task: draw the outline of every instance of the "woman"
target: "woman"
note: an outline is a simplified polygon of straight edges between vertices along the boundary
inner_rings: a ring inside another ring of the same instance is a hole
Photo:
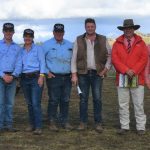
[[[148,45],[148,54],[149,58],[148,56],[148,62],[146,66],[145,73],[145,79],[147,87],[150,89],[150,45]]]
[[[44,54],[40,46],[35,45],[33,41],[34,37],[34,31],[30,29],[25,29],[24,32],[23,36],[24,40],[24,46],[22,49],[21,55],[22,59],[22,69],[21,80],[21,84],[25,98],[26,101],[28,106],[29,118],[30,125],[27,129],[27,131],[33,131],[33,134],[38,134],[38,135],[42,133],[41,129],[42,125],[42,120],[41,103],[42,93],[44,81],[45,65],[45,59]]]

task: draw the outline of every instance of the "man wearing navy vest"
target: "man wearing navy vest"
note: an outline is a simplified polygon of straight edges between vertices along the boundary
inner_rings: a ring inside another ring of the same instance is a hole
[[[91,89],[93,98],[94,116],[95,126],[95,130],[101,133],[103,131],[102,124],[102,117],[101,113],[102,107],[101,97],[102,85],[103,77],[104,77],[111,66],[111,59],[110,55],[111,51],[110,47],[107,41],[105,36],[97,34],[95,31],[96,29],[96,25],[95,20],[91,18],[87,18],[85,21],[85,28],[86,32],[82,35],[78,36],[74,44],[72,60],[71,65],[72,77],[72,81],[75,85],[79,85],[80,88],[82,92],[82,94],[80,94],[80,124],[78,128],[78,130],[84,130],[87,128],[88,116],[88,102],[89,90],[91,86]]]

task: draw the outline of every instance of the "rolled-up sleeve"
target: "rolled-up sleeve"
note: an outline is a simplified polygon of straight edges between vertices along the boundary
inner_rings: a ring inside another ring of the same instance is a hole
[[[78,49],[77,40],[76,40],[73,47],[73,53],[71,61],[71,71],[72,73],[76,73],[77,71],[76,58],[77,60],[77,51]]]
[[[111,47],[109,43],[108,44],[108,40],[106,40],[106,46],[108,53],[107,61],[105,65],[105,67],[109,70],[110,69],[112,65],[111,56]]]

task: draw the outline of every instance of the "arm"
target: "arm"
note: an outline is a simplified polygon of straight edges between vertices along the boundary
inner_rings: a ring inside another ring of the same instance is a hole
[[[20,73],[21,75],[22,69],[22,50],[20,47],[18,55],[16,59],[15,66],[15,68],[12,74],[13,76],[18,77],[19,77]]]
[[[118,55],[119,51],[118,53],[118,50],[116,46],[116,43],[114,43],[112,50],[112,63],[114,66],[116,70],[117,71],[123,74],[124,74],[131,68],[129,68],[124,64],[122,63]]]
[[[106,40],[106,44],[107,52],[108,52],[107,61],[105,65],[105,68],[101,71],[99,75],[102,76],[106,75],[108,70],[110,70],[111,66],[112,66],[111,59],[111,48],[108,42],[108,40]]]
[[[148,57],[148,50],[145,44],[142,46],[142,53],[141,53],[139,61],[138,61],[132,69],[137,76],[145,67],[147,63]]]
[[[73,84],[77,85],[78,78],[77,75],[77,68],[76,64],[77,54],[78,45],[77,44],[77,40],[76,40],[73,47],[73,53],[71,61],[71,67],[72,77],[71,81],[72,79]]]
[[[150,45],[148,48],[148,60],[145,70],[145,81],[148,88],[150,89]]]

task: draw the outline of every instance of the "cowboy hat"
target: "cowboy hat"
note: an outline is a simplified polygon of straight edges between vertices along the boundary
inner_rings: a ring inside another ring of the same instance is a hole
[[[140,28],[140,25],[134,25],[133,19],[125,19],[123,23],[123,26],[118,26],[117,28],[120,30],[124,30],[126,28],[134,28],[132,29],[136,30]]]

